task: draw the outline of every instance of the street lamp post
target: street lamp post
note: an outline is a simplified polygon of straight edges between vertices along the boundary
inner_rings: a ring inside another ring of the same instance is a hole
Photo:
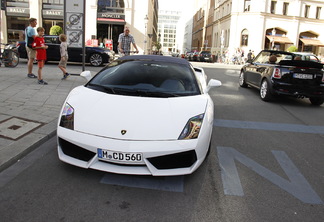
[[[144,54],[146,54],[147,44],[147,29],[148,19],[149,21],[147,14],[144,19],[145,24],[145,28],[144,43]]]

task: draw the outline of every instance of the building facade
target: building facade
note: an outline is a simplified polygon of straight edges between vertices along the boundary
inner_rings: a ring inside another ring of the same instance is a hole
[[[177,53],[179,50],[179,46],[177,40],[177,33],[178,23],[181,17],[181,11],[171,10],[160,10],[159,13],[158,30],[162,47],[161,50],[163,54],[173,53]]]
[[[322,9],[324,6],[324,2],[320,0],[305,1],[301,0],[232,0],[224,0],[215,2],[214,36],[219,37],[214,39],[213,48],[213,52],[216,53],[225,50],[233,50],[240,47],[243,51],[253,50],[256,52],[265,49],[287,50],[290,46],[295,45],[299,51],[309,51],[318,54],[322,54],[324,38],[324,29],[322,28],[324,23],[324,13]]]
[[[99,45],[105,46],[106,41],[112,42],[113,51],[117,51],[117,43],[119,34],[122,33],[125,26],[130,28],[131,33],[134,37],[139,50],[143,52],[151,48],[147,35],[152,41],[156,41],[157,37],[158,5],[158,0],[139,0],[135,1],[113,0],[98,0],[90,1],[84,0],[74,1],[81,4],[85,3],[85,35],[86,43],[95,38]],[[55,25],[61,26],[64,30],[64,0],[6,0],[1,3],[1,43],[11,43],[24,40],[24,30],[28,23],[28,18],[33,17],[38,20],[38,26],[43,26],[45,29],[45,34],[49,34],[50,28]]]
[[[312,52],[318,55],[324,55],[324,0],[211,0],[197,1],[198,6],[196,13],[193,17],[193,34],[192,49],[197,50],[202,50],[209,49],[215,55],[219,55],[229,51],[235,51],[238,49],[245,52],[252,50],[258,52],[263,49],[287,50],[291,46],[296,46],[299,51],[305,51]]]

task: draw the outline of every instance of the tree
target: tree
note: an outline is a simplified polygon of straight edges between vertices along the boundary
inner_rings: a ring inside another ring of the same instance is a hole
[[[52,35],[59,35],[63,33],[63,30],[60,26],[56,25],[54,27],[53,25],[50,29],[50,30],[49,34]]]
[[[298,50],[299,49],[295,46],[294,45],[290,46],[287,50],[289,52],[297,52]]]
[[[161,51],[160,50],[162,47],[161,43],[159,42],[154,42],[153,45],[155,46],[157,51]]]

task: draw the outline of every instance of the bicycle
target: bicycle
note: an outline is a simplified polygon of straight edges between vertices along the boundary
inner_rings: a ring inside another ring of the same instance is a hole
[[[19,62],[19,55],[16,48],[12,45],[8,44],[0,44],[5,46],[3,52],[0,51],[0,68],[3,62],[5,66],[6,67],[12,67],[12,68],[17,66]]]

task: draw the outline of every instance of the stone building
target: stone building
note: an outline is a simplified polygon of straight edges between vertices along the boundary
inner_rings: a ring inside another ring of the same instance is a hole
[[[157,36],[158,6],[158,0],[139,0],[135,1],[121,0],[74,0],[73,4],[85,4],[85,40],[89,42],[89,40],[94,39],[98,40],[99,45],[105,40],[112,40],[114,52],[117,48],[118,35],[122,32],[125,26],[129,27],[139,49],[142,52],[151,48],[148,42],[146,35],[151,34],[151,40],[156,42]],[[1,10],[0,14],[1,18],[1,37],[1,43],[11,43],[24,40],[24,29],[28,24],[28,20],[31,16],[38,19],[38,26],[43,26],[45,29],[45,34],[49,34],[49,30],[54,24],[64,28],[64,6],[67,1],[61,0],[7,0],[1,2]]]

